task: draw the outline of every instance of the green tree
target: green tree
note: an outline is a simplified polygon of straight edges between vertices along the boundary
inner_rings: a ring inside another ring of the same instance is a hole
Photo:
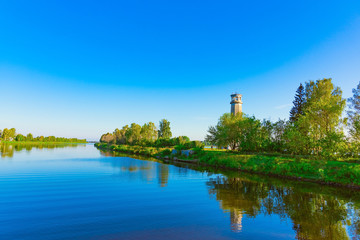
[[[2,138],[4,141],[8,141],[9,139],[9,129],[5,128],[4,128],[2,132]]]
[[[14,128],[10,128],[12,129],[5,128],[2,132],[2,139],[5,141],[10,141],[15,140],[16,134],[16,129]]]
[[[17,134],[15,138],[16,141],[25,141],[26,139],[26,137],[25,136],[21,134]]]
[[[306,101],[305,94],[305,90],[302,84],[301,83],[297,90],[295,95],[295,99],[293,102],[293,106],[290,112],[290,121],[293,122],[297,121],[299,117],[300,116],[304,114],[304,106]]]
[[[239,122],[242,118],[243,116],[242,114],[238,114],[234,115],[229,113],[224,113],[220,118],[216,126],[210,126],[208,130],[208,133],[205,140],[219,147],[225,147],[230,146],[230,148],[234,150],[237,149],[239,140]]]
[[[100,142],[109,143],[114,144],[116,140],[113,134],[109,133],[105,133],[107,134],[103,134],[100,139]]]
[[[126,132],[126,142],[131,145],[135,145],[140,142],[141,138],[141,126],[135,123],[132,123],[130,127]]]
[[[9,131],[8,136],[10,141],[15,139],[16,135],[16,129],[14,128],[13,128],[9,129]]]
[[[349,132],[351,136],[354,141],[360,142],[360,82],[355,89],[352,90],[353,95],[352,97],[348,99],[348,105],[349,109],[347,112],[348,117],[349,121]]]
[[[154,123],[152,122],[148,122],[150,123],[145,123],[141,128],[141,138],[146,141],[149,142],[154,142],[156,140],[158,136],[158,132]]]
[[[159,128],[158,135],[159,138],[171,138],[172,136],[172,134],[170,126],[170,122],[168,120],[164,119],[162,119],[159,124]]]
[[[295,123],[297,124],[291,123],[289,123],[284,130],[284,136],[283,134],[284,144],[284,148],[283,152],[284,152],[291,154],[302,154],[302,155],[311,153],[310,152],[310,139],[307,133],[308,132],[302,131],[302,122],[299,121]]]
[[[120,129],[121,135],[120,143],[122,144],[126,144],[126,132],[128,131],[129,127],[130,126],[127,125],[123,126],[121,130]]]
[[[27,141],[33,141],[33,136],[30,132],[28,135],[27,133],[26,140]]]
[[[271,133],[271,129],[265,128],[260,121],[253,116],[251,117],[244,117],[239,120],[237,124],[238,138],[239,147],[238,149],[243,151],[250,152],[256,152],[260,151],[265,148],[269,145],[269,138]],[[268,123],[264,121],[263,125]],[[271,121],[269,127],[271,128]]]
[[[129,128],[128,124],[127,126],[126,124],[125,127],[124,125],[120,131],[117,127],[114,131],[113,134],[114,135],[116,139],[116,143],[119,144],[126,144],[126,132]]]
[[[306,103],[304,107],[304,115],[300,117],[303,126],[307,129],[313,149],[313,153],[320,154],[324,148],[329,149],[329,145],[333,145],[330,136],[341,131],[339,127],[341,122],[341,116],[345,106],[346,100],[342,98],[342,92],[340,88],[333,85],[331,78],[327,79],[317,80],[316,82],[312,81],[306,83]],[[327,139],[330,141],[323,141]]]
[[[273,125],[271,139],[272,139],[273,147],[273,151],[283,152],[285,149],[285,140],[284,135],[289,123],[290,122],[288,122],[284,120],[278,120],[278,121],[272,124]]]

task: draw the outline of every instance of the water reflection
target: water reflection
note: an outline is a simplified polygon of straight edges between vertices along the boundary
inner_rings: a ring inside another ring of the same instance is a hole
[[[116,152],[100,151],[102,156],[123,157],[128,157],[120,160],[122,161],[104,161],[105,164],[110,164],[114,167],[118,167],[121,171],[130,173],[131,174],[138,173],[141,179],[145,180],[145,181],[149,182],[156,178],[160,187],[166,187],[168,182],[169,174],[169,166],[164,164],[158,164],[156,165],[153,163],[158,161],[155,159],[150,159],[145,157],[139,156],[132,156],[137,159],[127,158],[130,156],[128,155]],[[137,161],[136,159],[147,160],[142,162]],[[186,173],[186,171],[180,170],[181,173]]]
[[[84,147],[87,145],[83,144],[63,143],[0,143],[0,156],[3,158],[13,158],[15,152],[30,151],[33,149],[50,149],[48,150],[59,148],[71,148]]]
[[[264,182],[256,182],[241,178],[231,178],[220,177],[209,180],[207,184],[211,195],[215,196],[220,203],[222,209],[230,211],[232,228],[237,231],[241,230],[241,219],[244,214],[250,217],[255,217],[261,214],[269,215],[274,214],[279,215],[282,219],[291,218],[297,239],[349,239],[347,232],[347,225],[353,231],[352,235],[359,237],[359,224],[358,209],[354,206],[350,206],[348,202],[335,196],[330,196],[312,192],[305,192],[300,189],[292,187],[275,186]],[[349,215],[349,208],[357,212]],[[350,217],[355,215],[357,219]]]
[[[230,227],[233,232],[241,232],[243,229],[243,221],[244,217],[254,219],[260,216],[266,216],[275,215],[284,221],[290,221],[293,229],[296,234],[296,239],[360,239],[360,192],[351,190],[322,186],[316,184],[288,181],[248,174],[242,174],[231,172],[222,172],[222,175],[209,173],[201,167],[187,166],[183,164],[175,164],[181,167],[189,167],[208,174],[209,178],[206,183],[210,197],[219,201],[220,206],[225,212],[229,212],[230,220]],[[169,167],[165,164],[158,164],[156,168],[158,181],[161,187],[166,187],[169,176]],[[135,169],[153,172],[154,170],[151,164],[146,168],[139,168],[137,162],[133,161],[134,166],[128,167],[128,171]],[[186,168],[178,168],[180,171],[185,170],[182,174],[186,175]]]
[[[115,223],[128,224],[123,228],[136,227],[143,228],[149,227],[148,222],[153,222],[156,232],[167,224],[168,229],[185,229],[190,226],[197,226],[196,231],[202,233],[205,239],[213,233],[197,230],[202,223],[199,212],[203,211],[205,225],[212,229],[228,230],[228,237],[238,238],[243,233],[249,234],[250,225],[256,225],[259,235],[242,235],[257,239],[265,239],[262,231],[266,217],[274,216],[270,223],[276,232],[288,231],[286,236],[294,236],[298,239],[360,239],[360,191],[323,186],[315,184],[290,181],[250,174],[225,171],[184,164],[167,165],[155,159],[121,154],[101,151],[100,155],[120,158],[97,157],[93,159],[81,157],[74,159],[74,150],[72,150],[71,161],[54,161],[62,171],[58,176],[59,169],[49,168],[53,164],[50,160],[44,165],[38,161],[33,163],[36,169],[33,181],[27,181],[22,174],[18,183],[7,187],[3,184],[3,191],[21,195],[23,191],[11,191],[16,186],[20,187],[29,184],[31,191],[28,195],[31,203],[31,194],[38,194],[46,200],[46,192],[50,191],[54,194],[59,190],[59,197],[72,196],[63,201],[43,201],[55,206],[40,212],[43,202],[38,205],[38,214],[51,214],[51,210],[61,209],[57,204],[68,204],[69,216],[64,223],[71,220],[80,221],[78,217],[90,215],[83,221],[88,221],[94,216],[104,216],[100,231],[113,231]],[[86,145],[61,145],[0,144],[1,157],[12,157],[16,152],[69,147],[81,147]],[[223,229],[223,214],[219,220],[214,217],[217,211],[228,216]],[[43,167],[46,174],[42,175],[46,180],[34,181]],[[282,221],[289,224],[286,230],[278,229]],[[39,190],[35,192],[32,184],[39,183]],[[13,199],[24,199],[25,195],[8,200],[12,204]],[[203,198],[194,193],[203,191]],[[14,214],[23,214],[14,208]],[[49,181],[50,177],[56,177],[54,182]],[[87,151],[94,151],[89,145]],[[18,163],[17,167],[21,166],[22,162],[14,161]],[[214,204],[208,204],[209,197]],[[69,228],[76,224],[69,222]],[[16,179],[14,174],[8,179]],[[82,211],[83,216],[74,210]],[[95,208],[96,214],[90,211]],[[48,220],[57,219],[51,216]],[[132,214],[139,209],[137,215]],[[98,226],[99,222],[90,226]],[[69,181],[64,181],[64,175]],[[143,222],[140,219],[150,219]],[[218,204],[223,211],[219,211]],[[90,232],[87,228],[83,232]],[[147,161],[140,161],[136,159],[142,159]],[[26,192],[25,186],[22,190]]]

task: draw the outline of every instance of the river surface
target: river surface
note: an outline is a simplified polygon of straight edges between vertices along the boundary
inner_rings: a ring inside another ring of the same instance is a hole
[[[25,145],[0,145],[1,154],[0,165],[0,239],[8,240],[19,239],[102,239],[236,239],[360,239],[360,192],[341,188],[336,188],[234,172],[225,172],[184,165],[168,165],[156,160],[144,159],[99,151],[92,144],[82,145],[37,146]]]

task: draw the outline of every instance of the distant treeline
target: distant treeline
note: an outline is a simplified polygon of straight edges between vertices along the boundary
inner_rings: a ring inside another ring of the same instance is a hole
[[[26,135],[18,134],[16,133],[16,129],[14,128],[9,129],[5,128],[6,129],[0,130],[0,141],[6,141],[27,142],[57,142],[78,143],[86,143],[86,139],[68,138],[59,137],[51,136],[43,137],[45,136],[39,136],[35,137],[30,133],[29,133],[25,136]]]
[[[199,148],[203,148],[204,144],[200,141],[191,141],[187,136],[183,136],[172,138],[172,134],[169,121],[163,118],[159,123],[159,128],[158,130],[153,122],[146,123],[142,126],[141,126],[133,122],[130,126],[126,125],[121,128],[123,129],[115,129],[113,133],[107,133],[102,135],[99,142],[121,145],[141,146],[148,147],[175,147],[180,150],[183,149]]]
[[[344,111],[346,104],[346,100],[342,96],[342,92],[340,88],[333,85],[332,79],[321,79],[323,80],[309,81],[300,85],[297,90],[291,111],[289,120],[279,120],[275,122],[257,119],[253,116],[248,116],[244,114],[239,114],[235,116],[227,113],[221,116],[216,126],[211,126],[208,131],[206,141],[219,147],[227,147],[240,152],[251,152],[255,153],[264,152],[271,152],[284,153],[296,155],[309,155],[319,157],[341,158],[346,157],[359,157],[360,151],[360,83],[353,91],[353,96],[348,99],[348,110],[345,117]]]

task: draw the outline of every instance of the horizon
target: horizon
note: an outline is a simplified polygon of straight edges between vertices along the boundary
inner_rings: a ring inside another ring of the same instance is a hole
[[[2,89],[0,99],[3,116],[0,120],[0,129],[15,127],[18,133],[49,136],[85,138],[89,141],[98,140],[102,134],[135,122],[141,125],[150,121],[157,125],[164,118],[170,121],[173,136],[187,135],[193,140],[204,140],[208,127],[216,124],[222,114],[230,111],[230,94],[237,92],[243,95],[243,111],[248,115],[271,120],[288,119],[297,86],[307,81],[332,77],[334,85],[342,89],[344,98],[349,98],[360,81],[360,1],[349,1],[345,4],[332,1],[305,1],[296,5],[285,1],[246,3],[231,1],[226,3],[193,1],[172,2],[160,1],[155,3],[105,1],[100,4],[77,1],[72,3],[37,1],[31,3],[23,2],[20,6],[13,2],[2,3],[0,14],[2,38],[0,38],[0,85]]]

